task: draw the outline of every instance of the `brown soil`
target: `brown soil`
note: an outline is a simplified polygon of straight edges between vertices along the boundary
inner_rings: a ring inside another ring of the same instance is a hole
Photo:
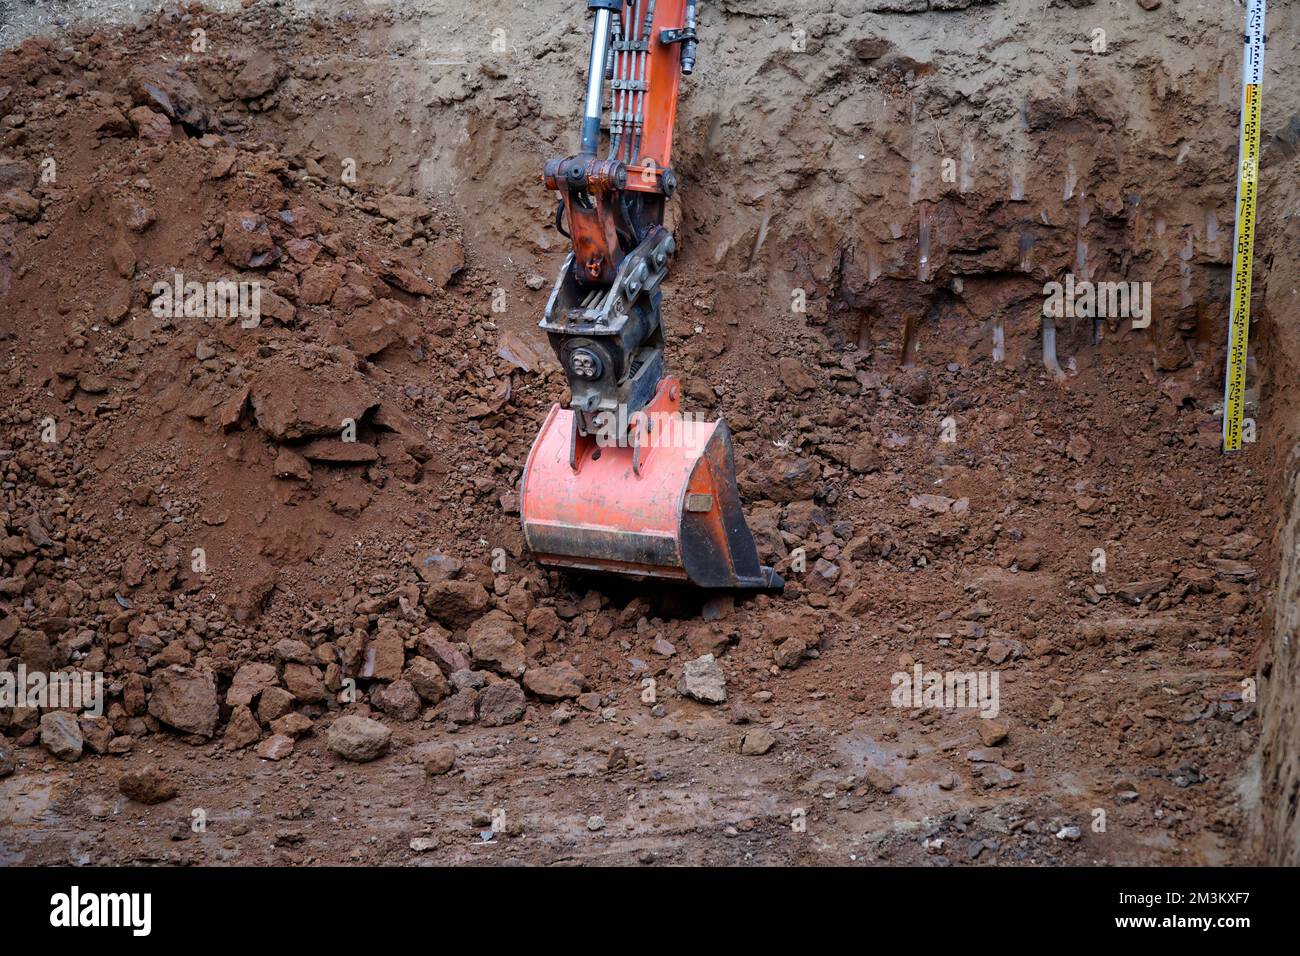
[[[535,327],[564,246],[537,171],[569,146],[583,42],[572,10],[505,54],[457,43],[431,50],[399,15],[323,23],[256,6],[238,17],[164,12],[137,30],[80,28],[0,54],[0,520],[0,671],[69,667],[106,673],[106,722],[85,722],[85,756],[65,763],[42,747],[38,713],[0,710],[0,863],[756,862],[1231,864],[1251,859],[1242,772],[1259,730],[1241,681],[1255,673],[1273,557],[1272,469],[1260,444],[1229,460],[1217,453],[1235,127],[1230,103],[1177,141],[1169,133],[1217,100],[1217,78],[1180,85],[1138,135],[1165,144],[1163,161],[1128,145],[1113,89],[1085,63],[1073,100],[1016,73],[1024,108],[1004,109],[962,73],[959,30],[930,41],[918,22],[871,46],[873,25],[837,18],[811,24],[826,56],[783,53],[789,38],[738,2],[706,13],[716,65],[687,88],[680,125],[679,260],[664,295],[671,361],[694,409],[724,416],[734,431],[740,485],[761,552],[790,582],[783,596],[735,599],[543,572],[523,550],[514,489],[533,434],[565,387]],[[519,676],[476,643],[488,633],[520,644],[529,670],[568,661],[583,675],[584,694],[556,704],[529,693],[522,721],[436,693],[411,700],[412,674],[443,653],[468,653],[488,687]],[[1062,381],[1043,370],[1037,320],[1044,282],[1081,263],[1096,275],[1154,279],[1158,312],[1152,331],[1076,322],[1061,331]],[[929,116],[972,112],[988,112],[980,150],[1026,129],[1024,199],[980,176],[971,190],[930,175],[946,145],[914,134]],[[920,662],[927,670],[998,671],[1003,740],[976,713],[891,707],[891,676]],[[153,286],[182,272],[187,280],[261,280],[263,322],[155,316]],[[350,764],[327,749],[330,725],[342,714],[373,715],[394,732],[387,756]],[[722,663],[729,701],[711,707],[676,692],[683,663],[708,652]],[[272,687],[303,720],[291,756],[265,760]],[[120,776],[158,767],[180,795],[150,806],[121,794]],[[442,13],[448,37],[491,36],[489,14]],[[261,662],[271,675],[246,708],[230,687]],[[193,679],[172,706],[161,704],[159,672]],[[776,741],[764,755],[743,754],[740,739],[765,729]],[[1005,323],[1007,360],[990,359],[991,320]],[[450,742],[455,767],[430,775],[425,760]],[[792,288],[808,293],[808,313],[791,312]],[[356,445],[337,442],[344,420],[356,421]],[[659,707],[641,701],[644,679],[654,677]],[[210,52],[185,55],[200,25]],[[798,89],[823,110],[780,101]],[[506,826],[485,843],[496,810]]]

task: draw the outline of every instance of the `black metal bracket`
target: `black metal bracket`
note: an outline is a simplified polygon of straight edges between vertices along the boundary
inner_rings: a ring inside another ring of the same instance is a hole
[[[698,40],[696,28],[692,27],[685,27],[677,29],[670,29],[666,28],[660,31],[660,41],[665,44],[671,44]]]

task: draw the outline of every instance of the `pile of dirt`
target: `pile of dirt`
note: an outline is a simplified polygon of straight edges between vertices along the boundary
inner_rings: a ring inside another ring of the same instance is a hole
[[[980,321],[1009,304],[1038,307],[1049,263],[1076,255],[1076,236],[1048,226],[1031,240],[1039,266],[1022,271],[1025,240],[977,204],[937,206],[930,236],[958,236],[921,277],[906,262],[870,266],[870,238],[844,219],[779,241],[814,306],[807,314],[763,307],[762,230],[711,255],[700,236],[715,205],[697,145],[684,155],[683,257],[667,290],[670,363],[684,375],[691,409],[725,416],[735,435],[741,490],[762,557],[791,582],[782,596],[735,599],[545,573],[522,549],[515,486],[533,434],[565,381],[533,330],[547,289],[533,267],[501,268],[515,166],[539,169],[550,146],[510,151],[490,184],[468,185],[456,202],[432,201],[403,177],[349,179],[346,147],[307,147],[323,121],[307,105],[334,96],[347,67],[327,60],[345,30],[372,44],[394,18],[324,28],[256,7],[239,18],[167,9],[139,29],[30,39],[0,58],[0,333],[4,340],[0,521],[0,672],[75,670],[106,675],[107,712],[73,722],[32,708],[0,710],[0,774],[105,753],[138,771],[144,746],[208,806],[239,803],[222,761],[273,761],[305,780],[333,761],[408,756],[432,773],[339,784],[396,799],[434,784],[471,806],[485,783],[461,763],[504,753],[490,779],[543,826],[568,785],[593,821],[630,811],[602,781],[653,788],[680,771],[722,791],[765,759],[764,797],[725,814],[729,828],[776,847],[796,805],[861,850],[861,818],[927,817],[924,833],[900,835],[881,823],[868,856],[952,861],[1179,860],[1175,843],[1210,861],[1240,844],[1244,825],[1231,786],[1257,722],[1240,682],[1251,671],[1272,559],[1263,539],[1264,494],[1240,495],[1255,466],[1250,455],[1220,463],[1213,349],[1193,350],[1211,288],[1146,332],[1115,324],[1097,345],[1084,323],[1069,348],[1081,357],[1067,382],[1043,369],[1035,328],[1008,326],[1008,361],[993,362]],[[449,123],[475,117],[475,140],[547,126],[540,88],[493,92],[510,72],[493,61],[433,109]],[[994,671],[1003,678],[1002,716],[892,706],[893,675],[925,671]],[[521,256],[549,273],[563,248],[538,185]],[[209,283],[258,283],[259,314],[212,315]],[[855,43],[862,82],[887,85],[924,71]],[[1123,197],[1103,191],[1114,236],[1091,239],[1093,256],[1124,257]],[[349,849],[277,839],[275,859],[356,859]],[[1097,116],[1032,109],[1031,129],[1073,129]],[[577,839],[560,826],[531,851],[548,860]],[[212,53],[178,61],[196,29],[205,30]],[[109,858],[139,859],[157,851],[122,838]],[[1107,807],[1111,828],[1079,841],[1097,805]],[[782,203],[795,203],[807,180],[780,174]],[[391,860],[422,851],[402,837],[380,851]],[[434,831],[482,828],[477,810]],[[683,141],[714,142],[688,121]],[[24,836],[40,855],[52,836]],[[597,752],[599,774],[575,766]]]

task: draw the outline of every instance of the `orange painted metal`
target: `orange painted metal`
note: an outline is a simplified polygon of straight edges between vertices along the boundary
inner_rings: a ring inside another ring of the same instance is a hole
[[[662,177],[664,170],[660,168],[652,166],[628,165],[627,170],[628,175],[626,189],[632,191],[658,194],[663,192]]]
[[[557,404],[552,408],[530,452],[521,486],[521,515],[530,546],[540,561],[591,570],[642,570],[646,574],[685,579],[676,535],[684,491],[701,450],[716,424],[687,421],[679,448],[652,448],[644,463],[635,462],[636,447],[601,446],[595,437],[574,436],[575,413]],[[661,403],[661,410],[675,410],[680,387],[675,377],[662,380],[657,398],[674,392],[672,404]],[[592,543],[602,545],[596,554],[570,553]],[[625,550],[609,536],[636,536]],[[565,538],[573,540],[574,547],[566,547]]]
[[[670,166],[681,66],[680,44],[665,44],[660,40],[662,30],[679,29],[684,25],[686,0],[657,0],[650,40],[644,131],[638,154],[632,161],[639,165],[648,165],[647,159],[660,169]],[[624,22],[629,23],[630,13],[625,12]],[[627,3],[628,11],[634,4]]]
[[[593,157],[579,157],[566,160],[553,160],[547,163],[544,172],[544,182],[547,188],[561,192],[565,206],[578,269],[583,282],[590,285],[607,286],[613,282],[623,258],[623,253],[618,239],[612,205],[618,201],[619,192],[625,184],[626,174],[618,163]],[[584,184],[585,199],[581,203],[568,187],[565,170],[574,170]]]
[[[680,382],[674,377],[665,377],[645,414],[631,423],[629,444],[602,446],[597,438],[576,435],[575,413],[557,404],[553,406],[530,452],[521,483],[521,520],[527,546],[541,564],[573,569],[680,580],[706,587],[779,588],[781,580],[759,564],[756,550],[741,511],[735,483],[729,430],[722,421],[708,422],[679,414]]]

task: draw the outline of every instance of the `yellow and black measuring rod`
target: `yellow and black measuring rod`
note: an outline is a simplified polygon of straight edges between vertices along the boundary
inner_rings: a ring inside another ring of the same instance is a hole
[[[1254,237],[1256,217],[1259,162],[1261,98],[1265,44],[1266,0],[1248,0],[1244,41],[1242,94],[1232,291],[1225,382],[1223,422],[1223,449],[1225,453],[1240,450],[1242,443],[1250,312]]]

